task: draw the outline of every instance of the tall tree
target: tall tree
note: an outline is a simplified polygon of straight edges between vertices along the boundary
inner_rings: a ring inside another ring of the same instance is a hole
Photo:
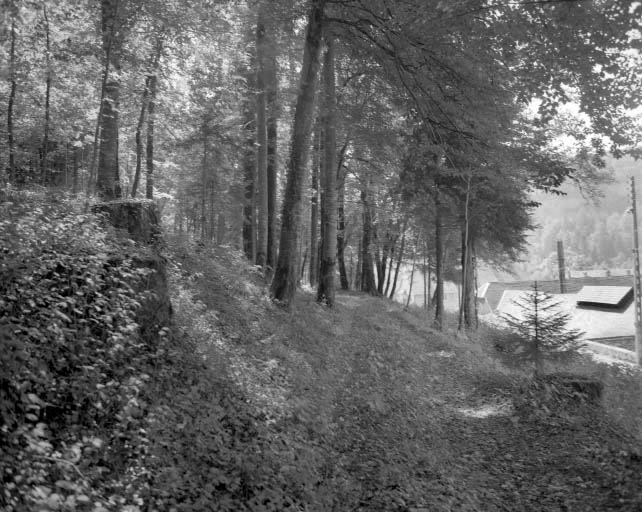
[[[267,104],[267,61],[268,44],[266,35],[265,4],[260,7],[256,28],[256,61],[257,65],[256,80],[257,91],[256,96],[256,132],[258,192],[257,202],[258,206],[258,241],[256,263],[265,270],[268,252],[268,153]]]
[[[336,93],[333,37],[330,31],[326,29],[324,35],[326,47],[323,70],[324,96],[324,136],[325,140],[324,149],[325,153],[323,169],[323,192],[322,217],[323,233],[319,280],[317,298],[318,302],[324,302],[331,307],[335,304],[335,281],[337,250],[337,192],[336,117]]]
[[[96,189],[100,197],[105,200],[111,200],[121,196],[119,168],[119,118],[120,84],[118,74],[121,68],[121,57],[124,41],[124,27],[121,0],[101,0],[101,24],[102,42],[104,54],[104,73],[101,109],[99,116],[100,147],[96,180]]]
[[[9,178],[11,182],[15,181],[16,170],[13,119],[13,110],[15,102],[17,87],[17,69],[16,46],[17,32],[16,27],[17,7],[14,0],[9,1],[9,10],[11,18],[10,39],[9,68],[9,77],[10,89],[7,108],[7,139],[9,158]]]
[[[271,286],[272,296],[286,305],[290,303],[295,294],[298,277],[298,246],[301,222],[303,191],[313,118],[315,92],[321,46],[325,0],[311,0],[311,8],[308,21],[299,89],[292,130],[292,138],[287,168],[287,177],[282,210],[282,221],[279,253],[274,277]]]

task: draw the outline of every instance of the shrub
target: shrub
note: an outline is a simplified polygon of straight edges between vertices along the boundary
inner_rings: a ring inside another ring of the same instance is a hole
[[[2,344],[0,355],[0,471],[1,486],[0,503],[2,510],[80,510],[100,507],[121,508],[129,498],[116,491],[111,499],[102,495],[100,487],[124,468],[129,458],[136,456],[140,423],[147,400],[144,391],[154,347],[142,344],[137,335],[135,316],[141,298],[132,288],[146,271],[136,269],[131,256],[137,251],[131,243],[110,238],[92,215],[83,214],[72,201],[62,198],[51,200],[32,192],[13,192],[0,206],[0,333]],[[114,264],[113,254],[129,254]]]

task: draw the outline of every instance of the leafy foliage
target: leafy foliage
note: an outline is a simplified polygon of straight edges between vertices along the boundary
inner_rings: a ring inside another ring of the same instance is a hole
[[[137,498],[123,488],[112,488],[117,498],[107,497],[101,491],[145,445],[145,431],[139,431],[141,418],[149,400],[144,391],[155,347],[141,342],[137,335],[136,311],[144,297],[134,289],[147,271],[136,267],[133,261],[136,250],[131,244],[108,237],[95,216],[80,213],[72,202],[63,198],[47,203],[39,193],[13,192],[1,203],[0,244],[3,248],[0,258],[0,327],[3,349],[0,356],[0,443],[2,450],[0,461],[3,492],[0,498],[5,510],[42,509],[94,510],[121,508]]]

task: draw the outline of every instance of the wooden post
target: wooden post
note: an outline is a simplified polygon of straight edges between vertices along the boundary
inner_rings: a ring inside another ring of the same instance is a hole
[[[634,262],[634,279],[635,313],[635,348],[637,365],[640,365],[642,360],[642,307],[640,267],[639,252],[639,244],[636,201],[635,184],[634,177],[631,177],[631,198],[632,204],[631,211],[633,218],[633,238],[634,246],[633,250]]]

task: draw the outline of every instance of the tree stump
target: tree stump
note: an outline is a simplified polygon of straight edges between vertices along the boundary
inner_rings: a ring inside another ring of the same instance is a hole
[[[556,373],[544,376],[540,379],[544,382],[556,388],[561,392],[560,394],[566,396],[570,400],[574,402],[584,402],[588,404],[599,405],[602,399],[604,386],[602,382],[591,377],[562,373]]]
[[[111,225],[117,229],[124,231],[128,237],[135,241],[148,245],[153,245],[159,243],[161,239],[160,217],[158,209],[155,203],[149,200],[122,200],[95,204],[92,209],[93,213],[104,215]]]
[[[140,282],[132,283],[134,289],[142,296],[141,306],[138,310],[136,320],[140,327],[140,335],[145,340],[150,341],[156,337],[159,330],[169,325],[172,313],[172,308],[169,296],[166,269],[166,259],[160,254],[159,247],[162,240],[160,222],[160,216],[154,202],[148,200],[130,201],[109,202],[96,204],[92,209],[94,213],[103,215],[110,225],[123,232],[125,236],[139,243],[141,247],[132,256],[134,267],[151,270]],[[113,265],[119,265],[122,261],[122,255],[115,255],[108,262]]]

